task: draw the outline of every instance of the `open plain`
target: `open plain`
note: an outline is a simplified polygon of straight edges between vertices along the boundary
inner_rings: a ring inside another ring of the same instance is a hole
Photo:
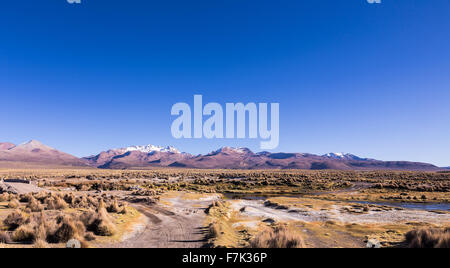
[[[450,172],[362,171],[310,171],[288,170],[277,171],[164,169],[148,170],[51,169],[33,170],[2,169],[0,173],[0,188],[3,192],[0,196],[0,247],[65,247],[68,241],[74,239],[80,241],[82,247],[142,248],[259,247],[297,247],[330,248],[347,247],[448,247],[450,231]]]

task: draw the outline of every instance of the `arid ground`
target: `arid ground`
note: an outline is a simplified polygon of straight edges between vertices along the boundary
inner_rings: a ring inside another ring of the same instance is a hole
[[[337,247],[361,248],[368,245],[384,247],[448,247],[450,232],[450,173],[440,172],[342,171],[296,171],[292,170],[274,171],[206,170],[171,169],[135,171],[86,169],[70,170],[12,170],[2,169],[0,173],[0,187],[4,192],[0,197],[0,247],[65,247],[68,241],[74,239],[80,241],[82,247],[98,248],[103,247],[130,248],[269,247]]]

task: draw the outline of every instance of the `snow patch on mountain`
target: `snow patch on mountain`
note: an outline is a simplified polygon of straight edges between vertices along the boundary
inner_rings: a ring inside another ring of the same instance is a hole
[[[329,153],[325,155],[324,156],[324,157],[335,158],[345,158],[345,154],[343,153]]]
[[[10,149],[11,150],[29,150],[36,149],[51,150],[55,150],[55,149],[44,144],[36,140],[30,140],[30,141],[23,143],[15,147]]]
[[[139,152],[146,153],[162,152],[165,153],[175,153],[177,154],[182,153],[179,150],[171,146],[164,147],[162,146],[149,145],[145,145],[143,146],[132,146],[125,148],[120,149],[118,150],[125,152],[123,153],[137,151]]]
[[[346,153],[329,153],[322,156],[323,157],[334,159],[347,160],[364,160],[364,159],[352,154]]]

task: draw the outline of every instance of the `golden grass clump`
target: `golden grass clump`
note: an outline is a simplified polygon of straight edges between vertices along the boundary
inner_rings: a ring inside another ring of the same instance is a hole
[[[47,238],[49,242],[54,243],[67,243],[71,239],[76,238],[83,237],[85,232],[85,227],[83,223],[77,220],[70,216],[65,215],[61,217],[58,221],[58,225],[56,226],[56,230],[51,234]]]
[[[121,211],[120,207],[117,200],[115,198],[112,203],[108,206],[107,211],[111,213],[117,213]]]
[[[34,229],[31,224],[27,224],[19,227],[14,231],[12,237],[13,241],[17,242],[30,243],[34,242],[36,237]]]
[[[87,230],[92,232],[97,235],[102,236],[113,236],[116,232],[116,228],[114,224],[105,207],[103,200],[101,199],[98,207],[96,212],[92,211],[85,212],[81,217],[81,219],[87,228]]]
[[[92,224],[93,227],[94,225],[94,233],[100,236],[112,236],[116,233],[116,229],[109,216],[106,211],[107,210],[105,210],[98,213]]]
[[[19,201],[24,203],[28,203],[31,199],[33,197],[32,194],[23,194],[19,196]]]
[[[7,244],[11,242],[10,236],[5,232],[1,231],[0,232],[0,244]]]
[[[75,197],[73,193],[69,193],[69,194],[64,195],[63,199],[69,206],[73,206],[75,203],[76,198]]]
[[[15,209],[19,207],[20,207],[20,202],[16,199],[14,198],[13,200],[12,198],[8,204],[8,208]]]
[[[120,211],[117,213],[122,214],[124,214],[122,215],[128,214],[128,210],[126,206],[124,205]]]
[[[213,223],[211,223],[208,228],[207,238],[209,239],[213,239],[217,238],[220,232],[220,226],[215,222]]]
[[[0,194],[0,202],[5,202],[10,201],[11,198],[9,193],[2,193],[4,194]]]
[[[49,196],[49,194],[45,192],[41,192],[34,194],[34,198],[36,198],[39,202],[44,203],[45,201]]]
[[[45,202],[46,202],[48,211],[49,210],[63,210],[67,208],[68,208],[68,204],[59,196],[52,196],[48,198],[47,198]]]
[[[31,210],[31,212],[40,212],[45,209],[44,208],[42,204],[35,198],[32,196],[29,201],[28,205],[25,207]]]
[[[89,241],[94,241],[96,239],[94,234],[91,232],[87,232],[84,237],[85,240],[91,242]]]
[[[16,210],[7,216],[7,217],[3,222],[6,227],[8,227],[9,230],[14,230],[21,226],[21,225],[25,224],[29,222],[29,217],[26,216],[22,211],[18,210]]]
[[[71,206],[75,208],[89,208],[91,206],[89,202],[88,203],[88,199],[85,195],[81,195],[83,196],[76,197],[72,199],[72,201]]]
[[[36,237],[36,241],[46,241],[48,234],[47,230],[48,224],[46,221],[45,215],[43,211],[41,211],[39,222],[35,228]]]
[[[250,247],[253,248],[304,248],[305,246],[304,241],[301,235],[289,229],[285,226],[280,226],[273,228],[267,228],[262,231],[258,234],[257,234],[255,238],[250,241]]]
[[[409,232],[405,235],[406,241],[410,248],[450,248],[450,227],[445,229],[424,229],[414,230]]]
[[[88,206],[97,207],[99,206],[99,201],[98,201],[94,198],[90,196],[88,196],[87,199]]]

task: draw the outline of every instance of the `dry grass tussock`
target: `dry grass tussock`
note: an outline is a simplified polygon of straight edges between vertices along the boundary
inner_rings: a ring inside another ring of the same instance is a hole
[[[116,229],[114,224],[105,207],[103,200],[101,200],[98,208],[96,212],[92,211],[85,212],[81,217],[82,222],[84,223],[88,230],[99,236],[112,236],[116,233]]]
[[[10,237],[6,232],[0,231],[0,244],[5,244],[10,243]]]
[[[40,212],[44,210],[44,206],[35,198],[32,196],[29,201],[27,206],[25,207],[29,209],[30,209],[31,212]]]
[[[0,194],[0,202],[9,202],[11,199],[11,195],[8,193],[2,193],[4,194]]]
[[[67,215],[63,215],[65,216],[60,216],[57,220],[57,225],[53,228],[53,232],[50,232],[47,237],[47,241],[51,243],[67,243],[69,240],[74,238],[78,240],[83,240],[85,232],[85,227],[83,223],[74,217]]]
[[[51,196],[45,200],[46,205],[48,210],[63,210],[69,207],[68,205],[60,196],[56,195],[57,196]]]
[[[34,229],[32,225],[31,224],[27,224],[19,227],[14,231],[12,237],[13,241],[17,242],[28,243],[32,243],[34,242],[36,237]]]
[[[20,207],[20,203],[17,199],[13,199],[11,200],[10,200],[8,204],[8,208],[15,209],[19,207]]]
[[[445,229],[424,229],[414,230],[409,232],[405,235],[406,241],[410,248],[450,248],[450,227]]]
[[[63,195],[56,193],[40,193],[31,195],[2,195],[2,198],[11,200],[10,202],[19,203],[19,199],[28,204],[25,206],[13,206],[17,209],[9,214],[3,222],[3,226],[8,229],[8,232],[0,232],[0,243],[6,244],[12,241],[19,243],[33,243],[35,248],[49,248],[53,244],[67,243],[70,239],[75,239],[79,240],[84,248],[89,247],[88,242],[96,239],[95,235],[102,236],[112,236],[117,232],[113,217],[107,212],[123,214],[128,213],[125,205],[110,197],[94,197],[85,195],[77,196],[70,194]],[[69,208],[82,210],[65,210]]]
[[[301,235],[285,226],[279,226],[274,228],[266,228],[254,237],[250,242],[250,247],[253,248],[304,248],[305,246],[304,241]]]
[[[117,200],[115,198],[109,207],[108,205],[107,211],[111,213],[117,213],[121,211],[121,209],[119,205]]]
[[[16,210],[7,216],[7,217],[3,222],[6,227],[11,231],[13,231],[19,227],[24,224],[29,223],[29,218],[26,214],[19,210]]]
[[[208,228],[207,238],[209,239],[213,239],[217,238],[220,233],[220,225],[218,223],[214,222],[215,223],[211,223]]]

